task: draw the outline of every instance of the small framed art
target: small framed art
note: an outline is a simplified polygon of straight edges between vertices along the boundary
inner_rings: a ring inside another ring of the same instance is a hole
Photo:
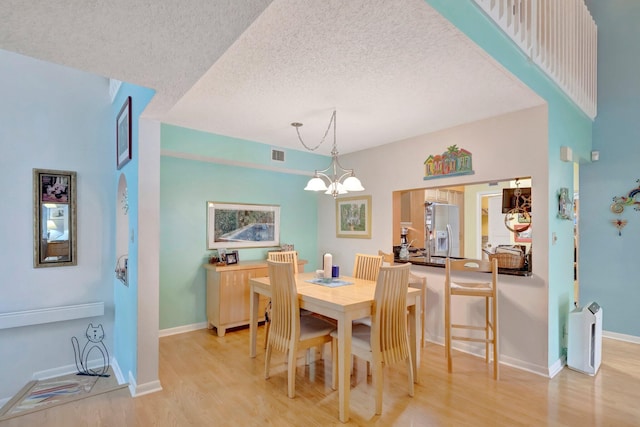
[[[239,262],[238,251],[234,251],[236,250],[232,251],[231,251],[226,254],[226,261],[227,265],[236,264]]]
[[[371,238],[371,195],[366,196],[348,197],[336,199],[336,237],[341,238]]]
[[[532,227],[525,225],[515,225],[514,230],[514,242],[531,243],[532,241]]]
[[[117,160],[117,169],[121,169],[125,164],[131,160],[132,154],[131,107],[131,97],[128,96],[117,117],[116,124],[116,138]]]

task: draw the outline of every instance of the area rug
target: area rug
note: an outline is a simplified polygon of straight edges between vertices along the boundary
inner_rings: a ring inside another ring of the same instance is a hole
[[[111,369],[108,370],[108,377],[90,376],[71,374],[43,380],[30,381],[10,400],[0,409],[0,421],[63,404],[127,387],[128,384],[118,384],[117,380]]]

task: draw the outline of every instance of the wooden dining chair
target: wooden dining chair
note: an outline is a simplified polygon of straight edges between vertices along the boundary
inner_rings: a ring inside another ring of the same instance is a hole
[[[373,384],[375,388],[375,414],[381,414],[382,410],[383,377],[382,366],[406,360],[407,367],[409,396],[414,396],[414,376],[410,344],[407,326],[407,294],[410,264],[406,264],[381,267],[378,276],[375,291],[371,318],[372,322],[371,326],[363,324],[354,324],[352,332],[352,354],[369,362],[373,365]],[[333,371],[332,388],[336,388],[338,379],[337,362],[337,332],[332,332],[333,342],[332,348],[333,354]]]
[[[466,259],[455,260],[447,258],[445,264],[445,350],[447,361],[448,372],[452,373],[452,355],[451,340],[457,340],[471,342],[485,342],[485,359],[489,364],[490,358],[489,346],[493,346],[493,376],[495,380],[499,380],[499,350],[497,277],[498,267],[497,259],[490,261],[486,260]],[[484,299],[484,325],[480,326],[469,320],[464,324],[457,324],[452,322],[452,304],[450,299],[454,296],[479,297]],[[490,281],[476,280],[470,280],[468,274],[461,274],[462,272],[485,273],[490,273]],[[453,329],[458,329],[470,331],[484,331],[484,338],[474,336],[474,332],[468,332],[463,336],[453,334]]]
[[[366,280],[375,281],[377,280],[379,269],[383,263],[383,257],[379,255],[371,255],[356,253],[353,271],[353,277]]]
[[[425,276],[421,276],[410,272],[409,279],[409,287],[420,289],[422,292],[422,302],[420,310],[421,332],[421,342],[423,348],[426,344],[426,339],[425,328],[427,304],[427,281]],[[393,253],[386,253],[380,249],[377,254],[383,257],[383,265],[394,265],[394,257]]]
[[[287,354],[288,371],[288,397],[295,398],[295,378],[297,354],[300,350],[304,350],[319,346],[332,341],[330,334],[336,330],[334,325],[314,316],[300,316],[300,311],[294,272],[294,268],[290,262],[267,261],[272,292],[272,311],[271,326],[265,356],[265,379],[268,379],[272,353],[274,349]]]
[[[293,264],[294,268],[294,274],[297,275],[298,273],[298,255],[297,251],[272,251],[268,252],[267,259],[269,260],[283,262],[289,262]],[[270,326],[271,310],[271,301],[270,299],[265,308],[265,336],[264,347],[266,350],[268,338]]]

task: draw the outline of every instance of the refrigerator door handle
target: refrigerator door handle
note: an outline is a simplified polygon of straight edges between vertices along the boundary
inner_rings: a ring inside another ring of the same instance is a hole
[[[446,228],[447,232],[447,238],[448,242],[447,249],[447,257],[451,257],[452,243],[452,239],[453,235],[452,228],[450,224],[447,224]]]

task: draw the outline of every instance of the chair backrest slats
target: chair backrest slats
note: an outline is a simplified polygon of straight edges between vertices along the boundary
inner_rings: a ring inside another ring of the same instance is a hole
[[[384,251],[380,250],[378,250],[378,255],[383,257],[383,266],[385,262],[386,263],[389,265],[393,265],[394,263],[394,257],[393,253],[385,253]]]
[[[299,339],[300,330],[299,309],[299,305],[294,273],[293,264],[287,261],[283,262],[267,260],[270,282],[272,289],[272,300],[271,323],[269,334],[269,341],[275,349],[283,352],[290,348],[290,343]]]
[[[274,251],[268,253],[268,260],[283,262],[289,262],[293,263],[294,269],[294,274],[298,274],[298,256],[297,251],[277,251],[279,252]]]
[[[379,348],[385,363],[392,363],[407,359],[410,355],[410,351],[407,324],[407,294],[410,264],[380,267],[375,290],[375,306],[374,319],[372,319],[372,348]]]
[[[379,270],[383,262],[383,257],[379,255],[370,255],[357,253],[355,259],[353,273],[353,277],[366,280],[376,281],[378,276]]]

